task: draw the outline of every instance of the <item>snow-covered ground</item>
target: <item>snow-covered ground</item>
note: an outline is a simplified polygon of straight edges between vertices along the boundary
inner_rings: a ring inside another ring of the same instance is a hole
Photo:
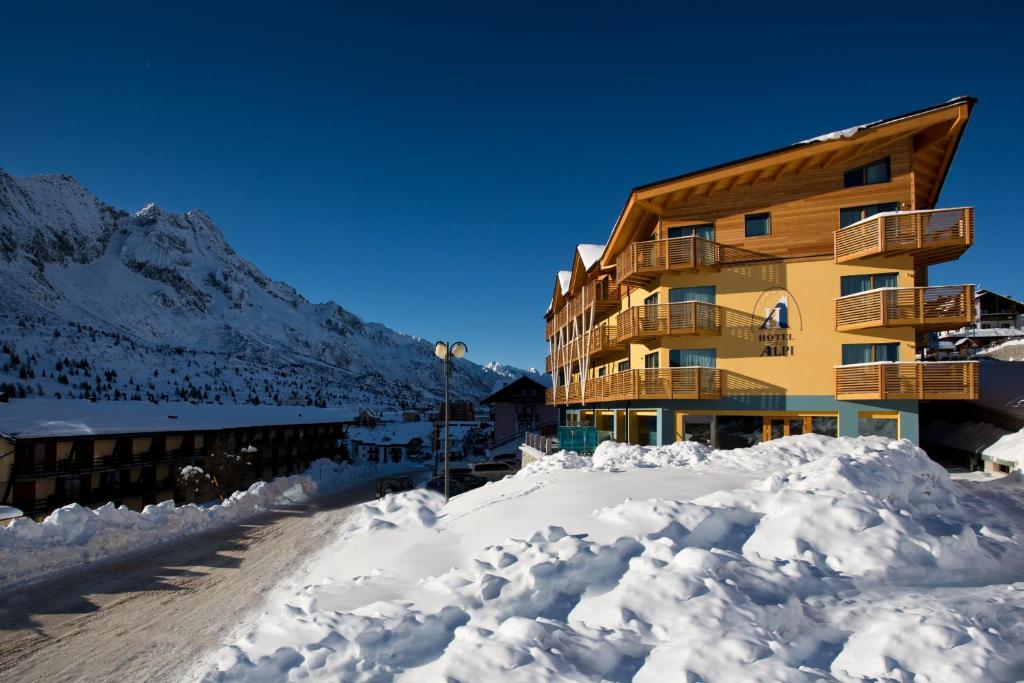
[[[967,681],[1018,680],[1024,673],[1024,507],[1005,502],[1024,493],[1018,473],[997,481],[956,483],[913,444],[876,438],[838,439],[805,434],[734,451],[716,451],[689,443],[651,449],[605,443],[590,460],[567,452],[545,457],[515,476],[454,498],[447,506],[434,494],[417,489],[368,506],[321,555],[270,596],[265,613],[213,657],[205,675],[208,680],[490,680],[785,681],[826,680]]]
[[[172,500],[147,506],[140,512],[108,504],[93,510],[74,503],[56,510],[39,523],[29,518],[15,519],[6,527],[0,527],[0,587],[28,579],[35,579],[58,570],[107,557],[117,553],[167,541],[243,520],[272,506],[303,502],[315,495],[328,493],[384,474],[409,471],[417,466],[406,463],[373,465],[365,463],[351,465],[320,459],[312,463],[305,473],[255,483],[247,490],[234,493],[221,504],[176,506]]]

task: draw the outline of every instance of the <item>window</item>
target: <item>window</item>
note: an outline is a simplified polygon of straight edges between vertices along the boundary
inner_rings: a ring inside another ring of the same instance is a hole
[[[761,416],[735,416],[721,415],[716,417],[715,424],[716,446],[720,449],[728,449],[749,447],[761,443],[763,436],[763,420]]]
[[[644,356],[644,360],[645,368],[651,369],[655,369],[659,368],[659,356],[658,352],[652,352]]]
[[[877,204],[849,207],[840,209],[840,227],[845,228],[870,216],[880,213],[899,211],[899,202],[891,202]]]
[[[620,372],[628,371],[630,368],[630,363],[628,359],[619,362],[617,366],[617,371]]]
[[[878,362],[894,362],[899,360],[899,343],[868,344],[842,344],[842,365]]]
[[[670,350],[669,355],[669,367],[673,368],[678,367],[705,367],[712,368],[716,367],[716,349],[710,348],[708,349],[679,349]]]
[[[898,414],[860,413],[858,421],[858,436],[882,436],[894,439],[898,439]]]
[[[765,236],[770,235],[770,214],[766,212],[765,213],[749,214],[745,216],[745,237]]]
[[[644,305],[655,305],[659,304],[659,293],[655,292],[649,296],[644,299]]]
[[[667,232],[668,238],[678,238],[694,236],[714,242],[714,224],[709,223],[699,225],[668,227]]]
[[[841,276],[841,295],[844,296],[881,288],[897,286],[898,278],[898,273],[882,273],[878,274],[857,275],[849,276]]]
[[[598,369],[597,377],[602,377],[606,376],[607,372],[607,367],[603,366],[599,368]]]
[[[862,166],[848,170],[844,174],[844,187],[853,187],[865,185],[889,182],[891,180],[890,169],[890,159],[887,157]]]
[[[834,416],[815,416],[811,418],[811,429],[812,433],[834,437],[838,436],[838,418]]]
[[[674,288],[669,290],[669,302],[673,303],[695,301],[714,304],[716,297],[716,290],[715,286],[702,286],[698,287]]]

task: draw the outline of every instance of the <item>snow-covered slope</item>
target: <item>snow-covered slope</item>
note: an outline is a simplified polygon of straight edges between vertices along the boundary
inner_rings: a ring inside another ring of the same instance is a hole
[[[81,397],[242,402],[345,404],[393,406],[433,401],[442,382],[441,369],[428,341],[364,321],[333,302],[312,304],[286,283],[273,281],[232,249],[214,222],[200,210],[171,215],[153,203],[133,214],[110,207],[66,174],[15,178],[0,170],[0,383],[14,384],[14,394]],[[512,371],[500,366],[495,371],[464,360],[456,362],[452,387],[456,397],[481,398]]]
[[[606,442],[589,458],[563,452],[542,458],[513,476],[451,499],[421,489],[368,503],[324,550],[254,608],[251,616],[196,677],[205,681],[575,681],[830,682],[837,683],[1018,681],[1024,668],[1024,513],[1019,476],[962,486],[909,441],[801,435],[725,452],[689,443],[649,448]]]

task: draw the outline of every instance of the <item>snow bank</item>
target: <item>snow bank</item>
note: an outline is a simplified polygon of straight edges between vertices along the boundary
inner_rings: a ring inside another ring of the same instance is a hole
[[[1024,429],[1017,432],[1005,434],[981,453],[988,459],[1005,463],[1011,463],[1016,470],[1024,470]]]
[[[141,513],[109,503],[93,510],[74,503],[54,511],[40,523],[26,518],[15,520],[5,528],[0,528],[0,585],[50,572],[60,568],[96,560],[115,553],[164,541],[180,536],[208,530],[220,525],[239,521],[271,505],[301,502],[316,494],[316,484],[307,476],[293,475],[268,482],[257,482],[245,491],[235,492],[221,504],[209,506],[185,505],[177,507],[172,500],[146,506]]]
[[[16,519],[6,527],[0,527],[0,586],[28,578],[34,578],[67,567],[97,560],[116,553],[136,549],[243,520],[272,506],[304,502],[314,495],[328,493],[380,475],[409,470],[409,465],[344,464],[321,458],[314,462],[304,474],[276,478],[269,482],[258,481],[244,491],[235,492],[221,504],[176,506],[172,500],[146,506],[141,513],[109,503],[93,510],[74,503],[54,511],[40,523],[27,518]]]
[[[1009,584],[1024,579],[1021,526],[1007,526],[1004,514],[972,499],[970,520],[963,510],[965,492],[911,443],[878,438],[836,439],[807,435],[731,452],[677,446],[645,449],[612,444],[599,449],[592,460],[564,453],[548,458],[547,469],[531,466],[518,476],[483,487],[469,503],[455,499],[445,508],[436,495],[402,494],[374,507],[328,552],[338,576],[297,579],[294,590],[256,624],[249,635],[219,652],[206,680],[458,680],[553,681],[558,680],[711,681],[900,680],[933,681],[1012,680],[1024,667],[1024,584]],[[746,488],[713,493],[691,501],[668,498],[633,500],[594,511],[592,529],[612,527],[616,534],[563,528],[556,514],[561,502],[546,494],[542,481],[558,472],[576,482],[576,496],[596,495],[595,477],[625,477],[646,468],[710,478],[722,468],[752,468],[765,463],[779,470]],[[472,553],[447,569],[424,576],[399,599],[380,599],[391,575],[384,569],[358,579],[361,584],[380,582],[361,602],[338,606],[351,590],[340,586],[350,545],[367,532],[377,533],[377,547],[406,543],[422,552],[443,553],[455,545]],[[469,521],[511,498],[532,515],[547,509],[550,521],[531,534],[483,544],[488,525]],[[522,485],[537,480],[536,493]]]
[[[662,467],[688,467],[703,463],[744,471],[775,470],[803,463],[830,453],[844,452],[854,440],[844,438],[838,439],[817,435],[805,435],[779,439],[749,448],[728,450],[718,450],[696,442],[682,442],[661,446],[639,446],[609,441],[601,442],[591,457],[580,456],[572,452],[561,451],[534,461],[520,471],[520,476],[534,476],[555,469],[570,469],[583,468],[607,471],[617,471],[635,468]]]

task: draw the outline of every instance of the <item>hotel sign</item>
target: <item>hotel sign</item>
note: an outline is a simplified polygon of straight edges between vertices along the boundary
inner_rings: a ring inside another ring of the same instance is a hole
[[[802,330],[802,322],[799,309],[793,296],[787,289],[775,287],[767,290],[760,295],[755,305],[752,318],[755,337],[761,346],[760,357],[792,356],[795,352],[795,338],[794,331]]]

